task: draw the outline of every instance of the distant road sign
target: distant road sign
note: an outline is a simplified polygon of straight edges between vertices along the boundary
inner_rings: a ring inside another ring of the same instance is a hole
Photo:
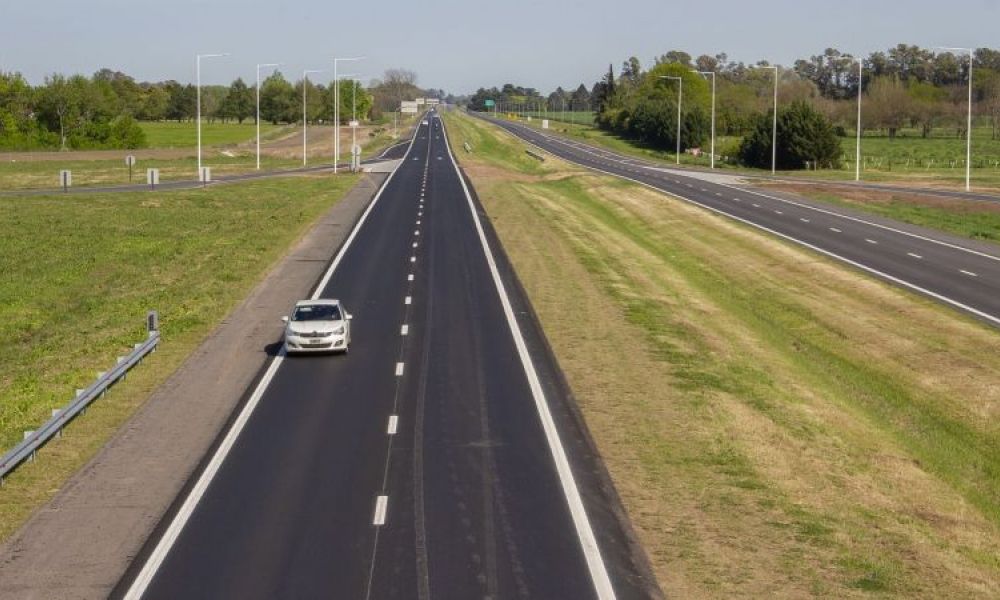
[[[359,121],[355,120],[353,120],[349,122],[349,126],[353,128],[358,127],[359,125]]]
[[[133,155],[129,155],[125,157],[125,162],[126,166],[134,166],[136,163],[136,157]]]
[[[487,99],[486,101],[485,99],[485,106],[488,107],[494,107],[495,105],[495,101],[491,99]]]

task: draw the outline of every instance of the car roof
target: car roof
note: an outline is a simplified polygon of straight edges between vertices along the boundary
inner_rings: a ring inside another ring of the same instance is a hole
[[[339,305],[340,301],[337,299],[315,299],[313,300],[301,300],[296,303],[296,307],[304,306],[325,305]]]

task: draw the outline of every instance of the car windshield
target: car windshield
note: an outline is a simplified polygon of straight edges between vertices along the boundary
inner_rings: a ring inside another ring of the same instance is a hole
[[[334,321],[342,319],[340,310],[337,305],[323,304],[317,304],[315,305],[305,305],[296,307],[295,311],[292,317],[291,321]]]

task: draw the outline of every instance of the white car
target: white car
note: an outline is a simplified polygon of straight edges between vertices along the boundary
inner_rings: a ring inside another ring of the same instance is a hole
[[[284,346],[286,353],[323,352],[348,352],[351,339],[351,323],[352,315],[346,312],[339,300],[322,300],[305,300],[297,302],[290,316],[281,317],[286,324],[284,335]]]

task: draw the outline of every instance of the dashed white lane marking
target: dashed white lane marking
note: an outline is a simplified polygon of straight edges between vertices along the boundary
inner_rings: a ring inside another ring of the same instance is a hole
[[[805,218],[800,218],[800,222],[801,221],[805,223],[809,223],[810,221],[809,219]]]
[[[784,214],[783,212],[779,210],[777,210],[773,211],[777,214],[781,215]]]
[[[918,259],[922,259],[923,258],[922,255],[917,254],[910,252],[908,252],[907,255],[914,258]]]
[[[410,296],[406,296],[404,300],[404,304],[406,305],[410,305],[412,302],[412,297]]]
[[[373,525],[380,526],[385,524],[388,497],[384,495],[377,496],[377,499],[373,521]]]
[[[686,184],[685,183],[686,187],[694,189],[693,188],[695,187],[691,184]]]
[[[960,270],[960,272],[968,276],[974,277],[978,277],[977,273],[965,270]]]
[[[398,377],[403,375],[404,371],[404,363],[402,362],[397,362],[396,365],[395,371],[395,375]]]
[[[414,233],[415,236],[419,236],[420,234],[419,228],[418,230],[415,230]]]
[[[721,197],[724,195],[720,192],[716,192],[716,196]]]
[[[409,328],[408,324],[403,324],[401,327],[401,336],[405,336],[408,335]]]
[[[413,263],[415,263],[416,259],[415,255],[410,257],[410,262]]]
[[[833,232],[839,233],[843,232],[839,229],[834,227],[830,227],[829,230]]]
[[[873,244],[878,244],[878,242],[877,241],[872,239],[867,238],[864,240],[868,243]]]
[[[742,199],[738,197],[733,197],[733,201],[740,202],[742,201]]]
[[[417,248],[418,247],[418,243],[417,242],[413,242],[412,246],[413,248]]]
[[[754,203],[752,205],[757,208],[760,208],[760,204]]]
[[[413,281],[414,279],[414,274],[410,273],[412,274],[409,274],[407,280],[409,281]]]
[[[416,225],[419,225],[417,226],[421,225],[421,221],[419,220],[417,220],[416,223]]]
[[[388,422],[387,433],[389,435],[394,435],[397,433],[398,421],[398,415],[391,415]]]

